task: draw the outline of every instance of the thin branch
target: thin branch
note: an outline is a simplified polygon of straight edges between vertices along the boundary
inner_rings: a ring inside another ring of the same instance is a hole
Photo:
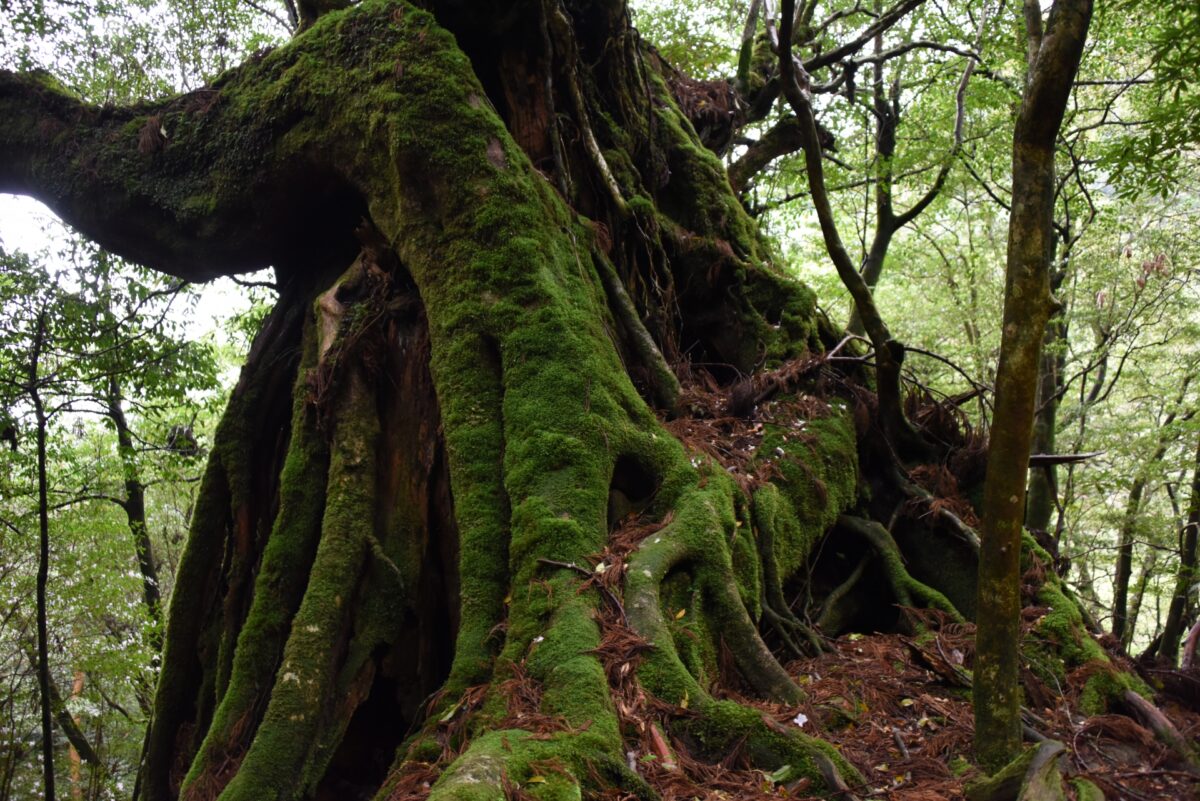
[[[911,11],[923,4],[925,0],[902,0],[897,5],[881,16],[876,21],[861,32],[857,37],[834,49],[815,56],[802,64],[804,70],[809,73],[838,62],[857,52],[878,35],[893,27]],[[790,33],[793,21],[785,16],[783,23]],[[790,54],[791,43],[789,40],[786,45]],[[785,3],[785,7],[792,4]]]

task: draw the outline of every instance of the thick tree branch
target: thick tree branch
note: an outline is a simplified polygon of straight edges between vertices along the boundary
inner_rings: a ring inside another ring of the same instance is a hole
[[[802,136],[799,121],[794,117],[787,117],[776,123],[760,138],[748,147],[745,153],[730,165],[728,173],[731,186],[736,193],[743,193],[752,177],[777,158],[799,150],[802,145]]]
[[[276,82],[279,100],[270,113],[255,111],[251,103],[238,102],[238,95],[272,83],[259,61],[251,61],[210,87],[156,103],[119,108],[93,106],[79,102],[45,73],[19,74],[0,72],[0,191],[34,196],[102,247],[140,263],[192,281],[289,262],[310,247],[323,204],[346,200],[346,191],[324,166],[318,147],[291,153],[278,145],[315,118],[301,105],[304,98],[287,74]]]

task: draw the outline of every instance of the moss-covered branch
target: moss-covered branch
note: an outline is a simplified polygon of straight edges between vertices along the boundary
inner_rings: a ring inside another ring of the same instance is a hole
[[[168,273],[193,280],[263,267],[287,251],[289,233],[299,233],[289,219],[300,219],[299,195],[278,194],[276,187],[284,185],[291,158],[277,147],[284,133],[278,113],[298,123],[302,117],[282,103],[269,110],[244,93],[247,86],[262,86],[261,63],[252,63],[226,75],[216,86],[155,103],[121,108],[83,104],[45,73],[17,74],[0,70],[0,191],[35,196],[94,241],[115,252]],[[298,162],[289,170],[299,178]]]

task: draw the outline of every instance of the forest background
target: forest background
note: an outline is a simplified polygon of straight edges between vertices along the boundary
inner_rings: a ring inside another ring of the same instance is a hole
[[[0,799],[34,797],[39,785],[39,702],[32,603],[38,573],[37,429],[44,428],[49,459],[49,654],[54,686],[81,742],[59,726],[60,774],[90,798],[128,797],[150,708],[165,605],[214,427],[252,336],[273,298],[270,273],[193,286],[147,272],[100,250],[55,221],[29,215],[27,202],[1,198],[0,208],[0,432],[5,440],[0,494]],[[1032,472],[1027,522],[1055,552],[1066,578],[1095,618],[1130,653],[1161,652],[1172,601],[1183,587],[1182,631],[1196,621],[1195,526],[1200,514],[1200,162],[1200,95],[1189,77],[1200,60],[1200,17],[1188,3],[1125,4],[1100,5],[1059,140],[1055,225],[1059,238],[1051,282],[1062,308],[1047,329],[1034,452],[1074,457]],[[905,384],[913,394],[955,399],[974,429],[987,432],[998,351],[1009,202],[1011,129],[1024,66],[1024,41],[1010,3],[926,3],[848,60],[856,63],[816,101],[826,147],[826,178],[844,239],[872,285],[883,316],[907,349]],[[43,68],[87,101],[116,104],[195,89],[252,53],[286,40],[293,24],[285,4],[240,2],[53,3],[5,0],[0,11],[0,68]],[[651,2],[631,3],[635,27],[678,72],[676,88],[703,141],[723,155],[735,191],[833,321],[851,322],[851,303],[828,258],[809,200],[807,172],[790,116],[774,109],[748,128],[733,130],[717,87],[728,76],[755,81],[739,62],[750,2]],[[880,5],[831,3],[830,27],[849,38]],[[80,769],[77,746],[86,741],[105,770]]]

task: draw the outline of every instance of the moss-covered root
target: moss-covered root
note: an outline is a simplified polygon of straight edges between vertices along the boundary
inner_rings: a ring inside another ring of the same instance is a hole
[[[912,606],[919,604],[945,612],[957,622],[964,623],[965,619],[945,595],[912,577],[904,566],[902,555],[898,546],[888,530],[877,522],[850,515],[841,515],[838,519],[839,525],[863,537],[879,557],[891,589],[898,603],[904,606]]]
[[[1188,741],[1174,725],[1157,707],[1133,690],[1126,690],[1123,696],[1125,704],[1134,711],[1135,716],[1151,729],[1160,740],[1171,749],[1182,762],[1196,775],[1200,775],[1200,755],[1193,744]]]
[[[629,790],[641,781],[625,767],[623,742],[606,675],[595,651],[600,646],[600,633],[595,614],[595,593],[580,593],[578,572],[547,565],[531,558],[528,569],[517,572],[518,581],[529,590],[514,593],[505,646],[481,708],[471,713],[464,733],[471,738],[464,752],[450,763],[433,787],[433,799],[497,799],[512,796],[511,790],[519,789],[541,799],[579,799],[583,785],[615,784]],[[390,798],[406,767],[402,762],[375,797],[381,801]]]
[[[513,796],[515,788],[544,801],[579,801],[583,787],[601,781],[629,789],[640,781],[624,767],[623,742],[604,670],[592,651],[599,645],[599,630],[594,618],[593,595],[578,593],[578,575],[562,573],[538,585],[534,594],[553,600],[554,612],[539,619],[542,633],[530,639],[522,634],[533,617],[515,608],[510,626],[509,645],[500,666],[519,649],[523,652],[521,680],[541,689],[537,710],[515,710],[505,681],[493,680],[489,698],[469,726],[475,733],[463,753],[446,768],[432,789],[431,799],[456,799],[460,801],[491,801]],[[376,798],[387,799],[387,784]],[[500,667],[497,679],[505,673]]]
[[[843,777],[860,782],[859,774],[832,746],[792,729],[778,726],[754,709],[733,702],[715,700],[682,663],[661,607],[660,586],[673,569],[690,564],[702,577],[709,570],[730,576],[733,567],[715,555],[727,552],[719,507],[724,494],[710,484],[710,489],[687,492],[677,506],[678,514],[672,523],[643,543],[629,560],[625,590],[626,610],[631,627],[654,646],[637,671],[644,689],[667,702],[688,707],[689,714],[673,722],[672,728],[698,745],[709,757],[722,756],[741,741],[751,759],[764,770],[790,765],[796,778],[805,776],[834,793],[845,788]],[[748,641],[751,636],[761,642],[743,607],[741,615],[732,614],[731,605],[740,604],[735,590],[702,581],[708,606],[714,610],[714,623],[741,658],[738,665],[744,676],[773,699],[795,703],[803,694],[771,656]],[[734,630],[749,630],[742,641]]]
[[[670,411],[674,410],[679,401],[681,389],[678,379],[664,358],[661,351],[642,321],[636,307],[611,262],[602,253],[594,253],[593,257],[597,272],[605,291],[612,314],[624,332],[624,339],[647,373],[653,400],[661,408]]]
[[[1105,793],[1093,782],[1083,777],[1072,777],[1069,782],[1074,792],[1077,801],[1106,801]]]
[[[585,786],[594,785],[597,778],[641,797],[651,797],[652,793],[640,778],[626,767],[622,759],[601,746],[586,732],[561,732],[550,736],[534,735],[522,730],[498,730],[483,734],[474,740],[466,751],[441,776],[432,788],[429,801],[493,801],[515,797],[531,797],[540,801],[580,801]],[[376,798],[383,801],[387,797],[381,792]]]
[[[171,768],[180,762],[180,752],[190,758],[197,743],[182,734],[204,732],[214,704],[217,681],[213,656],[223,629],[230,628],[221,620],[221,591],[230,581],[220,573],[233,519],[245,526],[252,478],[261,462],[255,448],[272,434],[277,412],[275,398],[291,381],[292,353],[299,343],[302,318],[296,306],[285,296],[271,313],[254,343],[221,421],[201,484],[170,604],[161,671],[155,697],[154,718],[147,734],[140,788],[145,798],[173,798]]]
[[[440,398],[454,495],[454,511],[460,537],[459,550],[460,622],[449,676],[442,689],[441,701],[431,709],[431,719],[439,718],[470,687],[488,682],[503,639],[496,634],[506,615],[506,596],[509,592],[510,502],[504,483],[503,376],[497,343],[484,336],[460,331],[443,345],[435,344],[434,372]]]
[[[304,783],[311,780],[305,769],[326,723],[326,715],[343,643],[342,633],[354,599],[353,594],[364,569],[374,516],[375,452],[379,427],[373,395],[359,371],[348,371],[336,412],[321,538],[301,605],[295,616],[263,720],[239,768],[220,797],[228,801],[285,798],[304,793]]]
[[[1061,742],[1048,740],[1028,749],[992,776],[968,785],[966,795],[969,801],[1066,801],[1060,763],[1067,750]]]
[[[767,484],[754,493],[752,500],[752,516],[762,568],[762,614],[765,621],[774,627],[780,638],[797,658],[829,650],[816,631],[802,621],[792,612],[783,592],[783,584],[775,551],[775,544],[778,526],[790,524],[795,527],[799,525],[789,507],[782,505],[782,495],[775,485]],[[791,539],[806,542],[815,541],[816,537],[795,537]],[[808,652],[803,649],[801,643],[807,644]],[[808,559],[806,552],[800,559]]]
[[[179,794],[186,800],[228,759],[239,759],[252,734],[265,692],[270,686],[294,615],[305,586],[320,533],[329,458],[324,439],[317,430],[315,413],[308,407],[306,385],[309,370],[316,365],[316,351],[311,322],[306,327],[304,355],[295,386],[291,436],[280,482],[280,508],[267,543],[256,580],[252,605],[238,638],[229,685],[217,708],[212,722]]]
[[[735,527],[730,499],[733,490],[721,476],[711,476],[707,488],[686,492],[677,503],[676,516],[670,524],[641,545],[630,560],[626,581],[626,600],[630,622],[637,632],[660,650],[667,649],[672,639],[661,612],[660,585],[675,568],[687,563],[692,567],[706,607],[710,610],[720,635],[733,652],[739,670],[757,691],[775,701],[796,702],[804,695],[764,644],[740,597],[732,578],[735,572],[726,538]],[[684,697],[666,695],[663,699],[675,702]]]
[[[1114,666],[1101,645],[1089,632],[1084,620],[1082,606],[1057,575],[1046,571],[1044,582],[1037,592],[1037,603],[1047,612],[1037,621],[1033,636],[1024,641],[1022,654],[1042,680],[1060,686],[1065,686],[1068,672],[1087,675],[1078,705],[1085,714],[1096,715],[1125,704],[1125,693],[1131,690],[1144,697],[1152,697],[1152,690],[1134,674],[1121,671]],[[1023,543],[1023,569],[1030,569],[1033,559],[1041,560],[1042,564],[1051,564],[1051,557],[1026,533]]]

